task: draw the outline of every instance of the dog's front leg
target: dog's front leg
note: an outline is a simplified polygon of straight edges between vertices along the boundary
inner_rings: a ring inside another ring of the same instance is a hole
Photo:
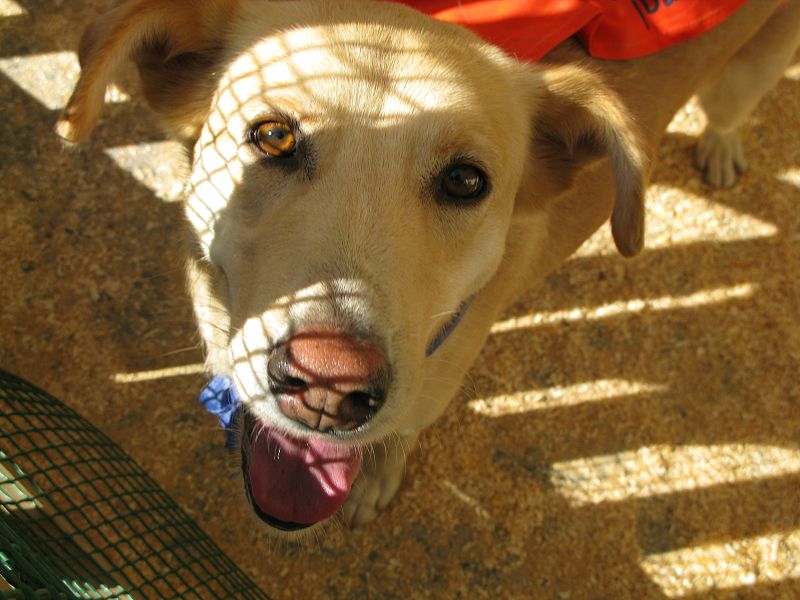
[[[371,522],[377,515],[392,499],[398,490],[403,477],[407,455],[416,445],[418,434],[407,436],[400,436],[386,440],[366,450],[360,474],[355,482],[349,498],[343,508],[343,515],[346,524],[352,528]]]

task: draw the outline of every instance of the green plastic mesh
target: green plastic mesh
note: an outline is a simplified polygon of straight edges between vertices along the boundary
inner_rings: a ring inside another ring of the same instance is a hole
[[[176,503],[114,442],[60,401],[19,378],[0,370],[0,574],[7,584],[0,583],[0,598],[222,598],[263,599],[267,598]]]

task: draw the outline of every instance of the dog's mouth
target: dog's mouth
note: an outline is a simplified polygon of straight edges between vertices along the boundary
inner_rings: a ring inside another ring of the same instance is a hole
[[[256,515],[273,528],[285,531],[299,531],[320,522],[335,514],[345,502],[361,466],[361,449],[336,444],[322,436],[297,438],[271,428],[246,413],[244,417],[244,431],[241,444],[242,469],[248,497]]]

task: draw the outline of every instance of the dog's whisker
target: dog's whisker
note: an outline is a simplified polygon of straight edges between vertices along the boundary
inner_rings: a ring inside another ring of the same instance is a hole
[[[172,356],[189,352],[196,352],[202,348],[199,344],[198,345],[181,348],[162,353],[158,356],[164,358]]]
[[[459,309],[455,309],[453,310],[449,310],[438,313],[435,314],[429,317],[429,320],[436,320],[441,318],[442,317],[447,316],[451,316],[457,314],[459,311]]]

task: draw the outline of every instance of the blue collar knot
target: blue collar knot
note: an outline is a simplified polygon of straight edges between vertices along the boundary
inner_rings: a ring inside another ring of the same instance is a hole
[[[205,407],[207,411],[218,416],[220,426],[226,430],[226,440],[225,447],[232,450],[236,444],[236,437],[235,433],[241,410],[239,399],[232,382],[229,378],[222,376],[215,376],[200,393],[199,400]]]

